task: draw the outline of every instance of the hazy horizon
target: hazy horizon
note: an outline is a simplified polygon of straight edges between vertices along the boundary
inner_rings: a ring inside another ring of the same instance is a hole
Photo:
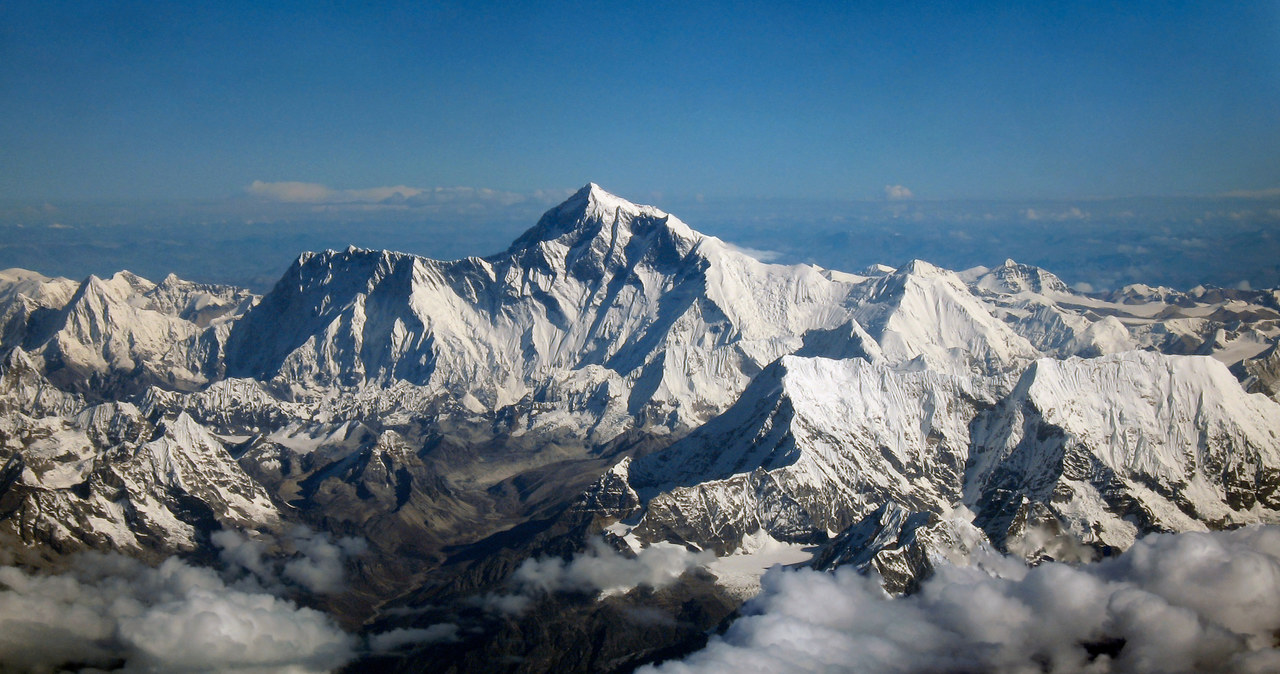
[[[698,230],[721,238],[769,262],[806,263],[852,272],[877,263],[897,266],[916,257],[954,270],[997,265],[1007,258],[1044,267],[1082,290],[1108,290],[1134,282],[1188,289],[1196,285],[1263,288],[1280,286],[1280,240],[1273,233],[1280,222],[1280,196],[1265,193],[1233,196],[1048,200],[928,200],[905,198],[871,200],[720,198],[649,195],[649,199],[620,193],[623,198],[664,208]],[[270,288],[300,252],[353,246],[401,251],[441,259],[497,254],[574,189],[524,193],[464,189],[438,190],[405,200],[400,193],[364,195],[295,183],[291,189],[311,195],[300,201],[256,195],[201,201],[0,203],[0,268],[19,267],[76,279],[127,269],[157,281],[170,273],[192,280],[240,285],[261,292]]]

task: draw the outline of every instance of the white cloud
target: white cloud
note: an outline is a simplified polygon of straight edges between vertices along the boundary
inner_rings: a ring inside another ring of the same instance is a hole
[[[272,200],[290,203],[305,203],[312,204],[379,203],[397,199],[403,200],[421,195],[424,190],[401,185],[358,189],[336,190],[321,184],[292,181],[276,182],[253,181],[246,189],[250,194]]]
[[[322,184],[293,181],[271,182],[255,181],[245,188],[250,195],[269,201],[291,204],[359,209],[368,208],[395,208],[508,206],[532,201],[538,203],[557,203],[570,195],[572,191],[540,191],[530,194],[523,194],[483,188],[465,187],[444,187],[424,188],[401,185],[354,189],[334,189]]]
[[[367,544],[362,538],[346,537],[334,541],[327,533],[314,531],[304,525],[291,528],[280,540],[265,538],[259,533],[255,539],[235,531],[225,530],[214,533],[210,539],[219,550],[219,557],[228,571],[246,573],[268,588],[279,590],[283,583],[290,583],[316,593],[333,593],[345,588],[347,563],[367,551]]]
[[[12,566],[0,568],[0,662],[20,670],[56,669],[61,665],[110,666],[122,660],[126,671],[325,671],[344,665],[353,655],[354,640],[322,613],[264,593],[246,591],[227,586],[215,572],[171,558],[155,568],[119,555],[81,555],[69,571],[60,575],[33,575]]]
[[[300,526],[292,532],[292,544],[299,555],[284,564],[282,575],[315,593],[329,593],[341,590],[345,584],[345,569],[348,559],[361,555],[367,550],[367,544],[361,539],[346,537],[332,542],[327,534],[317,533]]]
[[[459,626],[452,623],[438,623],[425,628],[398,628],[385,632],[370,635],[368,641],[370,650],[376,653],[384,653],[396,650],[406,645],[421,645],[437,643],[452,643],[458,641]]]
[[[276,201],[292,203],[321,203],[330,199],[335,192],[329,188],[321,184],[290,181],[282,182],[272,182],[254,181],[246,189],[250,194]]]
[[[1064,210],[1049,210],[1030,208],[1022,210],[1021,214],[1024,219],[1031,221],[1039,221],[1062,222],[1080,220],[1086,220],[1090,218],[1090,214],[1075,206],[1072,206]]]
[[[490,593],[472,599],[472,603],[484,610],[509,615],[519,615],[531,606],[536,595],[544,593],[567,592],[598,593],[603,596],[623,594],[637,587],[662,588],[674,582],[687,571],[714,561],[715,557],[711,552],[691,552],[682,546],[663,542],[656,543],[640,550],[634,557],[628,557],[610,548],[601,539],[594,539],[587,551],[576,554],[570,560],[554,557],[526,559],[512,574],[506,583],[515,591]]]
[[[638,586],[661,588],[673,582],[688,570],[714,560],[714,555],[708,552],[692,553],[682,546],[663,542],[656,543],[643,549],[634,557],[627,557],[615,551],[598,540],[594,540],[590,550],[574,556],[569,562],[559,558],[528,559],[513,573],[511,581],[515,586],[526,591],[537,590],[545,592],[568,591],[597,591],[607,595],[624,593]]]
[[[492,592],[472,599],[469,603],[489,612],[515,616],[524,613],[532,604],[530,597],[524,594],[516,594],[500,592]]]
[[[645,670],[677,673],[734,671],[740,673],[806,671],[958,671],[1145,672],[1202,670],[1225,671],[1275,671],[1280,659],[1273,636],[1280,627],[1280,527],[1257,527],[1228,532],[1149,536],[1119,557],[1078,567],[1052,561],[1033,568],[1005,563],[980,568],[945,566],[914,595],[890,599],[876,579],[842,569],[835,573],[771,571],[763,578],[763,593],[744,607],[743,614],[723,636],[714,637],[705,649],[681,661]]]
[[[913,194],[910,189],[902,185],[886,185],[884,191],[886,198],[890,200],[904,200],[913,198]]]
[[[732,250],[762,262],[771,262],[779,258],[782,254],[776,251],[751,248],[737,245],[727,242],[724,243]]]

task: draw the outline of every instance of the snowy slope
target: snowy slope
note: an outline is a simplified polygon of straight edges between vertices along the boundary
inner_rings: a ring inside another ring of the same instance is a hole
[[[996,407],[978,416],[972,427],[973,452],[965,489],[967,502],[978,514],[978,521],[997,544],[1003,543],[1009,525],[1025,515],[1028,504],[1042,504],[1075,536],[1087,543],[1126,548],[1141,533],[1156,530],[1181,531],[1280,519],[1280,406],[1262,395],[1246,393],[1224,365],[1209,357],[1172,356],[1136,351],[1094,359],[1038,360],[1023,376],[1015,390]]]
[[[994,374],[1018,370],[1041,355],[1032,344],[994,316],[969,290],[955,273],[916,259],[892,273],[865,285],[860,291],[855,318],[878,343],[885,359],[892,363],[916,362],[918,366],[944,372]]]
[[[728,406],[755,373],[777,357],[803,347],[806,332],[833,329],[850,319],[845,303],[852,285],[826,278],[816,267],[765,265],[653,208],[637,206],[590,185],[544,217],[501,255],[444,262],[395,253],[351,249],[301,257],[272,291],[235,326],[229,345],[228,372],[234,376],[268,379],[300,396],[332,386],[385,386],[401,380],[494,409],[517,402],[539,385],[574,371],[597,366],[619,377],[627,411],[660,423],[693,423]]]
[[[196,549],[211,529],[225,525],[255,529],[279,527],[280,516],[264,488],[245,473],[220,442],[186,415],[155,424],[130,402],[112,402],[86,406],[76,397],[56,391],[18,351],[7,359],[0,381],[0,499],[5,513],[0,528],[27,545],[49,546],[64,553],[80,549],[119,550],[140,554]]]
[[[820,540],[829,531],[839,531],[890,499],[924,510],[948,509],[958,498],[968,447],[968,423],[980,405],[994,403],[994,397],[967,378],[926,371],[901,372],[859,359],[835,360],[787,356],[758,376],[734,406],[666,450],[614,469],[626,472],[629,485],[644,503],[644,515],[632,533],[644,540],[674,540],[731,551],[744,537],[762,529],[778,540]],[[625,494],[609,479],[597,485],[602,491]],[[605,504],[611,500],[604,492],[592,498]]]

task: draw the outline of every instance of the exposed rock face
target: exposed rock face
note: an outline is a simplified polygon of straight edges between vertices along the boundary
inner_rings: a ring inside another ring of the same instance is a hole
[[[854,525],[842,532],[817,553],[811,563],[812,568],[829,571],[841,566],[850,566],[861,571],[874,571],[882,578],[885,590],[892,593],[913,593],[922,581],[932,576],[936,563],[968,564],[973,554],[990,554],[994,552],[981,531],[959,517],[946,517],[934,512],[913,512],[892,501],[888,501]]]

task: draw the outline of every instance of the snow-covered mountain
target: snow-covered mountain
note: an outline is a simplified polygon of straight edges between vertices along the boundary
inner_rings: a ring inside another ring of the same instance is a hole
[[[222,346],[232,322],[254,299],[247,291],[226,286],[204,285],[183,281],[171,275],[158,285],[124,270],[105,280],[90,275],[60,307],[52,304],[66,285],[54,280],[41,283],[40,301],[18,290],[10,301],[11,327],[6,327],[6,346],[19,346],[42,363],[43,372],[61,387],[108,398],[137,393],[151,385],[180,390],[196,390],[221,374]],[[27,310],[32,303],[50,305]],[[24,321],[20,326],[15,319],[20,315]]]
[[[61,278],[49,278],[35,272],[21,269],[0,270],[0,343],[6,347],[23,344],[29,329],[38,329],[44,316],[54,314],[70,300],[78,285],[69,279]]]
[[[269,530],[280,527],[280,517],[267,491],[242,470],[222,443],[186,415],[155,423],[128,401],[86,405],[76,396],[58,391],[37,372],[31,360],[17,348],[5,359],[0,377],[0,448],[6,461],[0,472],[0,502],[3,514],[1,531],[16,538],[22,545],[65,553],[83,549],[115,550],[144,555],[190,550],[208,542],[208,533],[223,526]]]
[[[915,259],[892,273],[865,284],[860,288],[856,318],[876,340],[886,361],[896,364],[911,363],[915,366],[945,372],[996,374],[1020,369],[1041,354],[1027,339],[993,315],[969,290],[955,273]]]
[[[611,398],[621,395],[629,413],[657,423],[692,425],[727,407],[755,373],[778,357],[801,348],[808,333],[833,329],[849,319],[850,284],[828,279],[814,267],[763,264],[657,210],[628,203],[591,184],[545,216],[506,251],[496,256],[441,262],[404,254],[354,249],[302,255],[276,287],[234,327],[228,346],[228,374],[267,380],[296,396],[341,387],[385,386],[399,380],[423,387],[432,394],[451,397],[476,410],[495,410],[517,402],[541,386],[573,377]]]
[[[997,406],[976,417],[971,428],[972,452],[966,489],[967,502],[978,514],[978,521],[997,543],[1004,543],[1011,522],[1024,517],[1031,504],[1040,504],[1072,536],[1085,543],[1127,548],[1140,533],[1234,527],[1247,523],[1280,521],[1280,405],[1261,395],[1246,393],[1222,363],[1205,356],[1175,356],[1136,351],[1093,359],[1039,360],[1024,373],[1016,389]]]
[[[1073,307],[1090,303],[1090,299],[1073,291],[1060,279],[1045,270],[1007,260],[1002,266],[989,270],[976,270],[969,285],[977,297],[987,302],[993,315],[1003,320],[1042,353],[1061,358],[1072,356],[1089,357],[1131,350],[1137,347],[1124,324],[1114,316],[1080,311]]]
[[[773,559],[878,570],[892,591],[909,591],[938,564],[996,551],[1073,560],[1125,548],[1141,533],[1222,528],[1280,520],[1280,294],[1270,291],[1128,287],[1107,295],[1078,292],[1046,270],[1016,263],[954,272],[919,261],[849,273],[803,265],[765,264],[653,207],[634,205],[589,183],[496,256],[449,261],[358,248],[302,254],[266,296],[169,277],[157,284],[127,272],[77,283],[13,269],[0,274],[0,535],[27,559],[49,561],[79,549],[119,550],[148,558],[180,551],[213,559],[209,536],[223,528],[254,537],[300,524],[369,541],[355,590],[328,605],[352,625],[371,616],[374,606],[405,592],[401,616],[416,616],[443,599],[474,611],[505,596],[504,579],[533,554],[568,557],[601,533],[628,556],[666,540],[722,556],[695,585],[707,619],[732,612],[733,602],[706,588],[733,575],[737,593]]]
[[[746,537],[762,530],[777,539],[814,542],[846,527],[891,499],[919,510],[944,510],[958,502],[969,442],[968,424],[979,409],[996,401],[989,387],[970,378],[924,370],[899,370],[860,359],[835,360],[786,356],[761,373],[733,407],[662,452],[628,462],[625,474],[644,514],[631,533],[644,542],[668,540],[731,551]],[[620,516],[630,515],[624,506],[617,506]],[[593,500],[608,503],[602,494]]]

